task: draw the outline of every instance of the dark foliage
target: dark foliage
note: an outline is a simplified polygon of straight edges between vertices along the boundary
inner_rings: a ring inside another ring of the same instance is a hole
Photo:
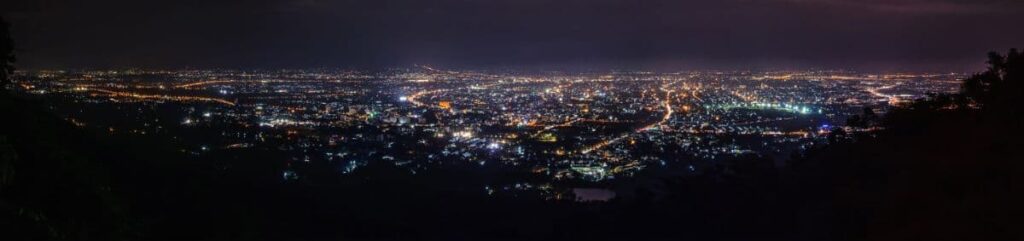
[[[1019,176],[1024,173],[1022,131],[1021,101],[1024,70],[1020,53],[1014,48],[1005,56],[994,53],[989,54],[989,69],[964,81],[961,93],[933,96],[887,114],[881,122],[884,131],[835,138],[830,146],[810,151],[796,160],[786,171],[795,189],[817,204],[803,205],[801,212],[825,215],[826,222],[816,224],[831,235],[828,239],[912,240],[1019,240],[1024,237],[1024,224],[1016,218],[1023,214],[1024,190]],[[852,120],[862,121],[870,118],[859,117]]]
[[[13,65],[16,60],[14,53],[14,43],[10,36],[10,25],[0,15],[0,90],[5,90],[10,83],[9,77],[13,73],[14,69]]]

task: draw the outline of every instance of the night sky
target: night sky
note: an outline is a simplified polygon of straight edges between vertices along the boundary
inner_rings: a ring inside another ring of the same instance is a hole
[[[530,68],[534,69],[613,68],[671,70],[702,69],[746,69],[841,68],[875,71],[962,71],[982,69],[985,52],[1024,46],[1024,1],[1018,0],[563,0],[360,0],[340,1],[314,0],[163,0],[141,1],[113,0],[5,0],[1,11],[11,24],[22,68],[227,68],[396,67],[424,64],[450,68]]]

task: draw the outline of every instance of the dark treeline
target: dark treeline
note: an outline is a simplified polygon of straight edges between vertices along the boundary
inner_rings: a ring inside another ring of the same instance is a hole
[[[737,158],[698,176],[665,179],[635,190],[629,197],[605,203],[583,203],[481,195],[480,179],[500,178],[452,166],[414,175],[387,165],[371,165],[347,176],[333,172],[311,173],[305,182],[281,182],[282,163],[269,160],[285,159],[269,148],[219,152],[203,157],[191,156],[156,138],[127,138],[75,127],[49,112],[42,100],[32,100],[5,91],[0,94],[0,180],[0,239],[7,240],[312,240],[331,239],[354,240],[688,240],[1021,240],[1024,236],[1021,187],[1022,107],[1018,103],[1024,91],[1021,53],[1013,49],[1006,55],[990,54],[990,68],[966,80],[960,94],[935,95],[880,116],[869,112],[851,120],[851,126],[882,126],[882,131],[848,133],[837,128],[827,144],[795,156],[780,167],[758,157]],[[4,59],[5,78],[14,55],[1,53],[12,58]]]
[[[879,240],[1018,240],[1024,237],[1024,222],[1018,219],[1023,215],[1024,187],[1020,174],[1024,174],[1023,154],[1024,106],[1019,105],[1024,93],[1024,57],[1017,49],[1012,49],[1005,55],[990,52],[988,69],[965,80],[959,93],[932,96],[897,109],[881,117],[868,113],[852,120],[851,126],[881,125],[885,131],[868,133],[848,134],[841,131],[834,132],[827,147],[812,150],[794,160],[783,172],[793,183],[788,185],[822,205],[816,213],[827,215],[818,225],[841,231],[832,234],[850,238]]]

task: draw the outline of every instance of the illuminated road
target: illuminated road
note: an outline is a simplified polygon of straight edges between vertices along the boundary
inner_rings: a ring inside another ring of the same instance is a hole
[[[635,133],[641,133],[656,129],[666,124],[671,119],[675,112],[672,106],[672,99],[676,91],[672,87],[683,80],[679,80],[671,83],[665,84],[660,87],[660,91],[665,93],[663,98],[659,98],[660,106],[665,109],[664,115],[657,121],[636,129],[631,132],[623,134],[612,139],[603,141],[582,149],[581,153],[586,154],[613,144],[617,143]],[[418,100],[424,96],[450,91],[450,89],[436,89],[434,90],[422,90],[406,97],[406,100],[417,107],[426,107],[428,108],[432,106]],[[532,135],[534,137],[552,129],[562,127],[568,127],[578,122],[588,120],[574,119],[566,122],[544,126],[543,128]],[[499,84],[491,84],[489,85],[475,87],[477,88],[489,88]],[[557,90],[568,86],[556,86]],[[695,91],[692,96],[697,96]]]
[[[425,95],[435,94],[452,90],[450,89],[436,89],[434,90],[423,90],[415,93],[406,97],[406,100],[412,104],[417,107],[430,107],[430,105],[425,104],[421,102],[417,99]],[[458,89],[476,89],[481,90],[490,88],[501,84],[499,83],[492,83],[494,84],[489,84],[477,86],[462,87]]]
[[[887,85],[889,86],[885,86],[873,88],[866,88],[865,91],[877,97],[888,98],[886,99],[896,98],[892,95],[885,94],[880,92],[880,90],[890,89],[896,86],[894,85]]]
[[[534,138],[538,136],[546,131],[556,128],[561,127],[568,127],[577,122],[581,120],[579,119],[574,119],[563,123],[551,125],[546,126],[532,135],[530,137]]]
[[[417,100],[419,98],[425,95],[432,94],[441,93],[439,92],[449,91],[446,89],[438,89],[436,90],[426,90],[415,93],[414,94],[407,97],[407,101],[413,104],[414,106],[419,107],[427,107],[427,105]]]
[[[666,111],[662,118],[658,121],[637,129],[632,133],[624,134],[612,139],[600,142],[591,146],[585,148],[581,150],[581,154],[587,154],[596,150],[599,150],[605,147],[618,142],[626,138],[634,133],[640,133],[652,130],[665,124],[670,120],[674,112],[674,111],[671,105],[672,94],[676,91],[668,88],[678,83],[678,81],[664,85],[660,89],[665,92],[665,97],[661,102]]]
[[[227,100],[216,98],[205,97],[197,96],[179,96],[157,95],[150,95],[137,93],[117,91],[95,88],[84,88],[85,90],[98,92],[115,96],[123,97],[127,97],[139,99],[155,99],[175,101],[196,101],[211,102],[223,104],[233,106],[237,104]]]
[[[889,85],[885,86],[872,88],[866,88],[865,91],[877,97],[885,98],[887,99],[889,104],[891,105],[895,105],[901,102],[901,101],[897,96],[893,95],[891,95],[880,92],[881,90],[890,89],[896,87],[896,85]]]
[[[173,86],[176,88],[187,88],[199,86],[215,84],[231,83],[235,82],[232,80],[211,80],[207,81],[196,82],[184,84]]]

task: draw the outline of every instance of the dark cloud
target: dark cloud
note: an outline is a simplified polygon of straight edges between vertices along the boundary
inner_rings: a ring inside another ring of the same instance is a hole
[[[884,1],[830,0],[646,0],[575,0],[553,1],[531,0],[361,0],[338,1],[316,0],[226,0],[138,1],[116,0],[77,1],[63,0],[15,2],[5,13],[11,20],[23,67],[228,67],[232,68],[289,67],[398,66],[418,63],[467,68],[506,66],[531,67],[736,68],[775,67],[779,68],[836,67],[891,70],[898,69],[972,69],[986,51],[1011,48],[1024,42],[1024,33],[1016,30],[1022,11],[1017,1],[902,0]]]
[[[1024,8],[1024,1],[1012,0],[784,0],[797,3],[808,4],[818,4],[829,5],[874,11],[894,13],[919,14],[974,14],[1007,13],[1019,12],[1021,8]]]

